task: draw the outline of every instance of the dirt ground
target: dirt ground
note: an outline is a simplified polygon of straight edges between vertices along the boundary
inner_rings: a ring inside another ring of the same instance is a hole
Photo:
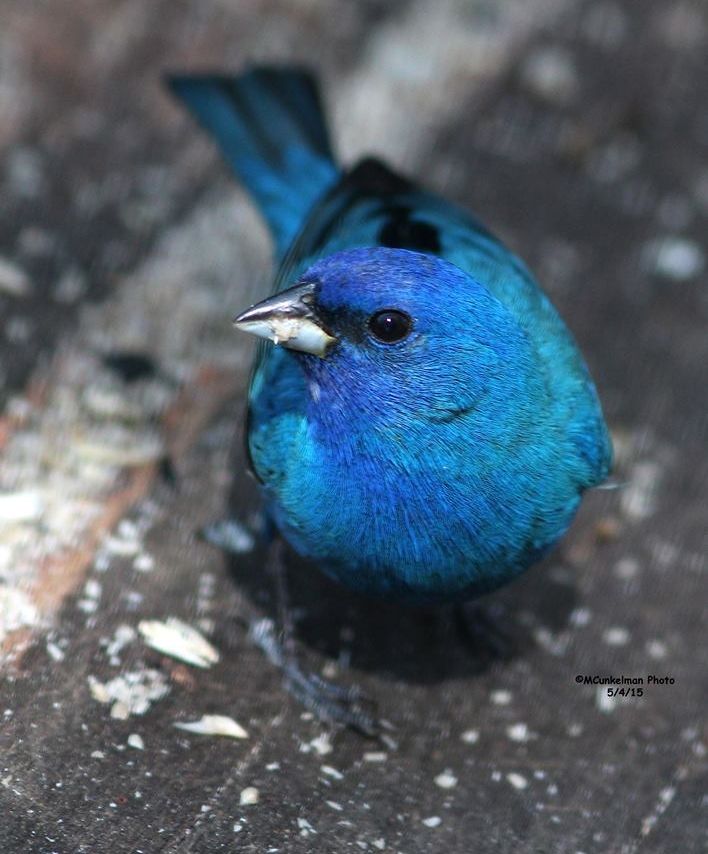
[[[700,0],[591,0],[396,0],[338,4],[321,0],[55,0],[54,4],[0,0],[0,684],[0,852],[56,854],[144,852],[319,852],[639,854],[706,851],[706,667],[706,573],[708,569],[708,142],[708,5]],[[233,315],[268,290],[269,248],[264,227],[210,144],[163,92],[165,70],[234,69],[260,60],[305,62],[318,70],[342,160],[372,152],[474,211],[530,264],[576,336],[598,386],[615,442],[617,489],[590,493],[569,535],[544,563],[483,603],[508,639],[508,655],[462,639],[444,611],[413,611],[356,598],[290,557],[298,638],[309,666],[346,684],[359,684],[393,727],[382,742],[327,727],[299,708],[248,634],[250,623],[274,618],[273,592],[256,539],[259,500],[242,462],[240,435],[251,345],[230,328]],[[210,640],[200,668],[146,645],[145,621],[183,620]],[[226,558],[197,534],[230,509],[240,521],[237,556]],[[585,676],[642,677],[643,696],[612,697]],[[206,715],[228,716],[234,739],[176,728]]]

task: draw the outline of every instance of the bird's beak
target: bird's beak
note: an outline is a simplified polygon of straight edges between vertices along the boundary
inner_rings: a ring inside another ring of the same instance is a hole
[[[323,357],[337,339],[328,333],[315,310],[315,284],[306,283],[285,290],[249,308],[237,316],[233,322],[237,329],[267,339],[291,349]]]

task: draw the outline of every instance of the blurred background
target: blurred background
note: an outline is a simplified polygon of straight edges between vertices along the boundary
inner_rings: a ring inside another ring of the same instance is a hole
[[[699,0],[459,0],[332,3],[324,0],[54,0],[0,0],[0,813],[0,848],[5,851],[445,851],[652,852],[705,850],[706,568],[708,561],[708,108],[708,4]],[[302,713],[246,636],[249,620],[273,615],[270,588],[255,541],[257,501],[237,450],[251,345],[231,331],[231,316],[269,290],[270,252],[265,229],[210,143],[166,95],[160,79],[166,71],[238,69],[256,61],[305,63],[318,72],[337,150],[346,164],[370,152],[473,211],[529,263],[578,340],[598,387],[615,440],[617,490],[592,493],[563,545],[542,565],[486,603],[509,641],[509,652],[461,642],[446,618],[362,602],[293,563],[299,635],[311,667],[363,687],[397,728],[383,745],[332,731]],[[145,646],[140,620],[177,617],[199,628],[222,653],[219,664],[202,671]],[[600,686],[575,685],[575,675],[649,675],[675,678],[675,685],[647,686],[643,698],[609,698]],[[199,526],[223,516],[228,503],[237,509],[239,558],[226,559],[198,539]],[[249,732],[246,741],[189,735],[172,726],[210,713],[230,715]]]

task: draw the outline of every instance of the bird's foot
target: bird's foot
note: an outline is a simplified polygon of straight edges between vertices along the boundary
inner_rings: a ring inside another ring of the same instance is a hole
[[[285,649],[276,636],[273,621],[265,618],[252,623],[249,633],[251,638],[264,652],[270,661],[282,671],[284,678],[284,684],[289,693],[322,721],[347,726],[369,737],[378,737],[390,726],[376,717],[373,701],[363,695],[358,686],[342,686],[324,679],[316,674],[306,672],[301,668],[292,652]]]

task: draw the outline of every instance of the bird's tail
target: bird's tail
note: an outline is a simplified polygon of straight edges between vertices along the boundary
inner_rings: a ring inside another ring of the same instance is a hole
[[[167,82],[173,93],[182,100],[197,119],[215,138],[222,152],[258,205],[275,239],[279,253],[283,254],[299,230],[310,208],[339,175],[331,147],[317,87],[312,76],[301,69],[257,67],[240,76],[204,75],[176,75],[168,77]]]

